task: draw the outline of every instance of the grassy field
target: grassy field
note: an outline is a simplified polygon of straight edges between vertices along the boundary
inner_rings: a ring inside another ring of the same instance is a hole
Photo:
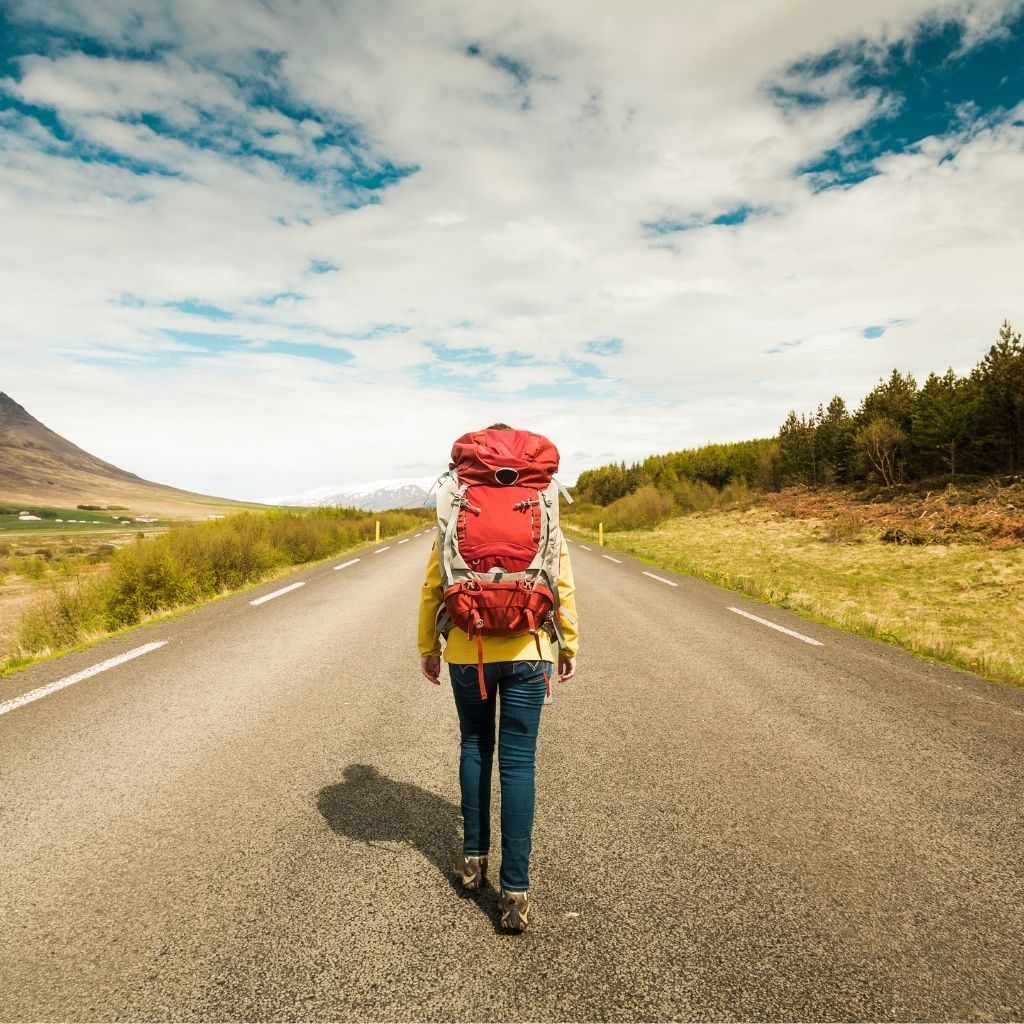
[[[834,497],[827,501],[774,498],[745,507],[676,516],[651,529],[619,531],[607,537],[607,544],[652,563],[669,567],[858,633],[884,640],[999,681],[1024,685],[1024,524],[1019,505],[1005,497],[972,505],[929,497],[891,510]],[[577,526],[574,531],[593,537],[593,530]],[[952,537],[967,537],[966,542],[951,542]]]
[[[21,505],[0,507],[0,536],[31,534],[72,534],[101,531],[145,530],[168,525],[168,520],[148,516],[143,518],[156,522],[138,522],[131,511],[105,508],[98,510],[86,510],[66,507]],[[22,511],[35,515],[37,519],[24,519],[19,516]]]

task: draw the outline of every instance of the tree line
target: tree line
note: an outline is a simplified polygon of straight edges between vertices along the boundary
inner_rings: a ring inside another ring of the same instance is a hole
[[[654,456],[627,467],[624,462],[581,472],[574,490],[577,498],[604,506],[651,484],[671,496],[684,484],[701,483],[719,489],[736,482],[761,490],[774,490],[797,483],[813,486],[878,484],[887,487],[940,478],[952,481],[964,476],[1017,475],[1024,471],[1024,345],[1008,321],[1004,321],[995,343],[967,376],[958,376],[952,368],[940,375],[932,372],[920,386],[912,375],[896,371],[881,380],[854,410],[850,410],[838,394],[809,415],[790,411],[775,437],[711,446]]]

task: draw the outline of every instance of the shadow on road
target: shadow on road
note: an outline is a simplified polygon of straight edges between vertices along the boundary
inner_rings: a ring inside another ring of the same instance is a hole
[[[371,845],[382,843],[404,843],[416,849],[434,865],[453,889],[461,895],[462,889],[454,880],[453,867],[461,846],[461,811],[457,805],[419,786],[391,779],[371,765],[353,764],[345,769],[343,782],[320,789],[317,798],[318,809],[332,831],[341,836]],[[478,899],[481,909],[491,917],[491,912],[484,899]]]

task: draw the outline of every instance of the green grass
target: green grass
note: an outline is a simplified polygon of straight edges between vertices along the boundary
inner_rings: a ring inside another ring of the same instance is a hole
[[[155,523],[135,523],[131,512],[89,511],[51,506],[31,506],[22,504],[16,508],[8,505],[0,509],[0,533],[65,533],[115,530],[124,531],[132,529],[144,530],[167,525],[168,520],[162,519]],[[39,521],[21,521],[18,514],[23,510],[41,517]],[[114,517],[126,517],[132,520],[129,525]]]
[[[614,548],[841,628],[899,645],[911,651],[1004,682],[1024,686],[1024,646],[1020,640],[1024,611],[1024,546],[997,548],[985,545],[885,545],[873,531],[842,530],[838,540],[833,528],[812,519],[780,518],[761,508],[704,513],[673,518],[654,529],[616,532],[609,542]],[[593,531],[577,528],[581,533],[593,537]]]

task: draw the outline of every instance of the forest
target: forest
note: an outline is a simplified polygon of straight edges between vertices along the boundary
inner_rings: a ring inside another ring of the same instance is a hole
[[[655,455],[632,465],[612,464],[585,471],[579,475],[573,494],[585,504],[606,506],[644,490],[646,503],[661,501],[684,511],[709,504],[700,497],[734,489],[772,491],[795,485],[893,489],[926,483],[940,485],[990,477],[1013,477],[1024,472],[1024,348],[1020,334],[1005,320],[992,347],[965,377],[948,368],[943,374],[932,372],[921,385],[911,374],[894,369],[888,378],[882,378],[852,411],[838,394],[809,413],[790,411],[775,436]]]

